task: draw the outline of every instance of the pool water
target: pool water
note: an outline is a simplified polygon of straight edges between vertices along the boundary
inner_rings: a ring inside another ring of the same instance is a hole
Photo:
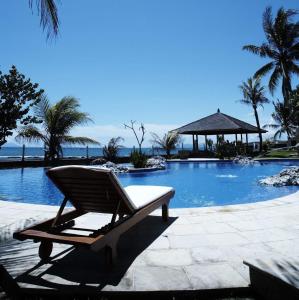
[[[299,165],[299,162],[280,161],[280,162],[257,163],[252,165],[240,165],[227,162],[208,162],[169,163],[166,170],[154,172],[127,174],[120,174],[119,178],[124,186],[131,185],[163,185],[175,187],[176,192],[175,196],[171,203],[171,208],[196,207],[248,203],[269,200],[296,192],[299,188],[295,186],[283,187],[262,186],[258,184],[258,180],[267,176],[273,175],[285,168],[294,165]],[[45,174],[46,169],[42,168],[26,168],[24,169],[12,169],[0,170],[0,200],[34,203],[39,204],[59,205],[62,199],[62,195],[50,181]]]

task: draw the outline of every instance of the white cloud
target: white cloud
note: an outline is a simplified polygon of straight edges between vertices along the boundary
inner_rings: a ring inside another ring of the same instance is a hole
[[[122,136],[125,140],[123,144],[128,147],[137,146],[136,140],[133,133],[131,129],[125,129],[124,126],[116,125],[93,125],[91,126],[77,127],[72,131],[72,135],[77,136],[86,136],[94,139],[98,141],[103,145],[107,143],[112,137]],[[153,132],[161,136],[169,131],[179,127],[179,125],[175,124],[162,124],[146,123],[144,125],[146,130],[144,146],[150,146],[151,134]],[[140,125],[139,123],[136,123],[136,129],[138,129]],[[137,130],[137,133],[142,133]]]

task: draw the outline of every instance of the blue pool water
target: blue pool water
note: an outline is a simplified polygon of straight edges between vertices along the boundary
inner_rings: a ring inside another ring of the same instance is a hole
[[[118,176],[124,186],[133,184],[148,185],[162,185],[173,186],[177,192],[171,203],[171,207],[194,207],[248,203],[263,201],[290,194],[297,191],[299,187],[272,187],[262,186],[258,184],[258,180],[266,176],[276,174],[284,168],[299,163],[293,162],[277,162],[265,163],[243,166],[231,163],[216,163],[212,162],[206,163],[201,162],[191,163],[169,163],[166,171],[162,171],[134,174],[122,174]],[[56,205],[60,204],[62,197],[60,193],[45,175],[46,168],[27,168],[23,169],[14,169],[0,170],[0,200]]]

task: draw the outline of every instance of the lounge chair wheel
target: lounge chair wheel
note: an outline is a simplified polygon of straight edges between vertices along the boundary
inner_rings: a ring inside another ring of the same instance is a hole
[[[42,241],[39,247],[39,258],[40,256],[41,260],[45,260],[49,258],[51,254],[53,247],[53,243],[50,241]]]

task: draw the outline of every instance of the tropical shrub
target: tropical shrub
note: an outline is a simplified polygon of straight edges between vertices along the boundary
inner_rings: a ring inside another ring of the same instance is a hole
[[[81,112],[79,110],[79,103],[77,99],[73,97],[65,97],[52,106],[48,100],[44,95],[42,99],[35,107],[35,116],[42,121],[42,126],[43,130],[32,125],[28,125],[23,127],[18,131],[17,140],[24,140],[30,142],[43,142],[45,149],[45,160],[56,160],[63,156],[62,148],[62,144],[79,144],[83,145],[90,144],[100,144],[96,141],[87,137],[75,137],[70,135],[71,130],[78,125],[84,124],[91,120],[87,113]]]
[[[116,162],[118,154],[120,150],[123,146],[120,143],[125,140],[123,138],[119,136],[120,137],[112,138],[111,138],[107,146],[106,144],[103,148],[103,155],[104,157],[107,161]]]
[[[222,159],[225,158],[230,158],[236,156],[237,152],[237,150],[235,145],[233,142],[225,141],[220,135],[216,148],[216,153],[217,157]]]
[[[130,160],[134,167],[135,168],[145,168],[146,166],[147,160],[147,156],[141,152],[134,149],[131,153]]]
[[[161,139],[157,134],[153,133],[152,132],[153,141],[152,139],[153,146],[155,146],[158,148],[165,150],[166,152],[167,157],[170,157],[171,150],[173,150],[177,147],[181,140],[179,134],[176,132],[167,132]]]

